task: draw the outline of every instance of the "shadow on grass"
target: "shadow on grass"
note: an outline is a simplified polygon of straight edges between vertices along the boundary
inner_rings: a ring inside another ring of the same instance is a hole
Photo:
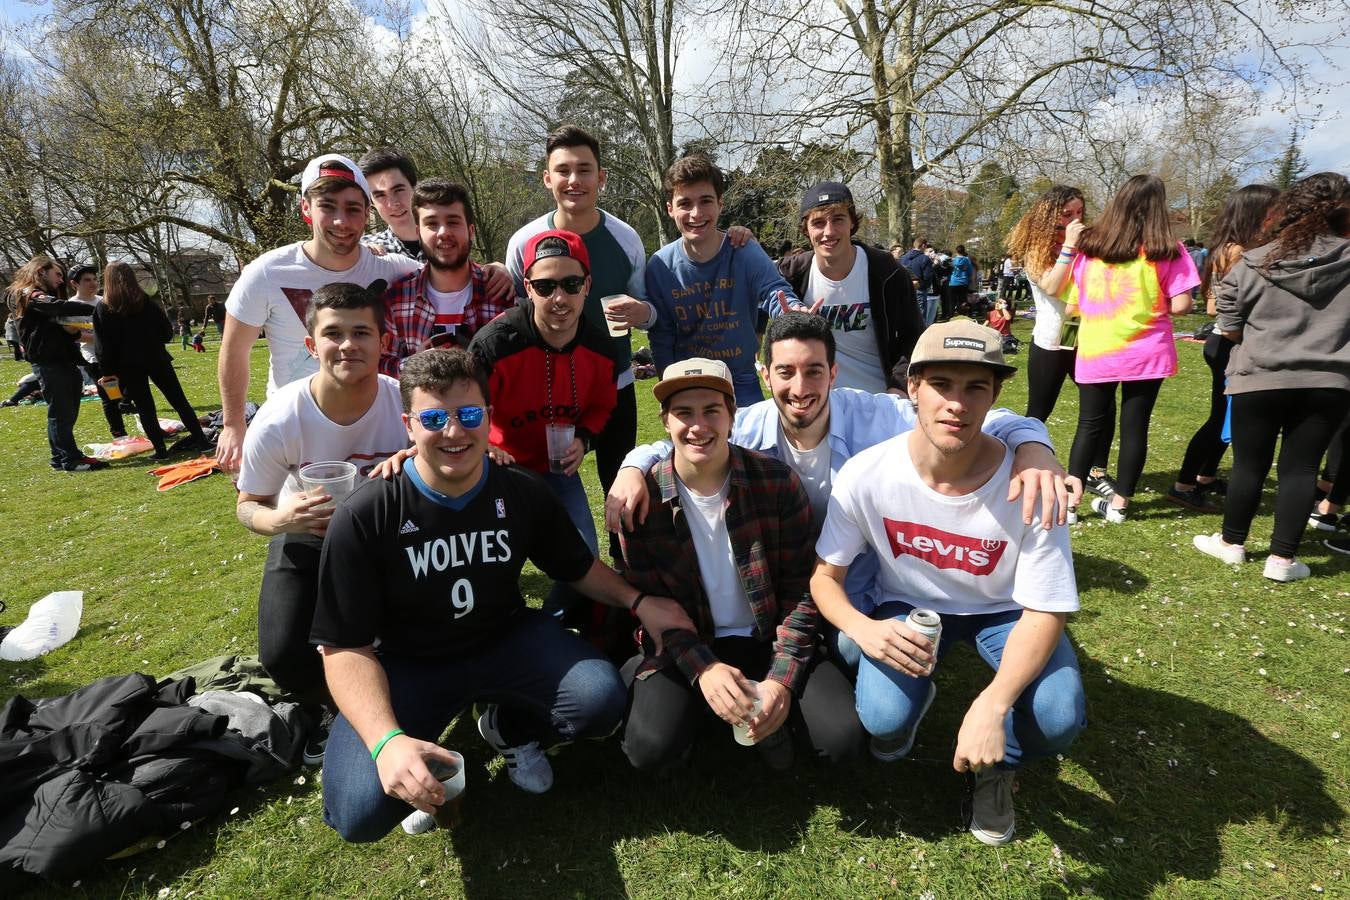
[[[1136,594],[1144,591],[1150,583],[1149,577],[1143,572],[1116,559],[1095,556],[1075,550],[1073,554],[1075,574],[1079,593],[1092,589],[1099,589],[1122,594]],[[1082,618],[1083,612],[1075,613],[1075,618]]]
[[[1338,832],[1348,813],[1327,790],[1325,773],[1307,759],[1262,735],[1248,720],[1182,696],[1109,679],[1098,661],[1079,657],[1089,702],[1089,726],[1068,754],[1091,774],[1106,798],[1071,785],[1056,777],[1056,763],[1032,765],[1021,780],[1018,801],[1022,816],[1019,832],[1041,829],[1068,854],[1094,868],[1094,874],[1070,876],[1070,894],[1089,888],[1099,896],[1143,896],[1180,878],[1205,880],[1217,875],[1223,856],[1222,840],[1228,827],[1262,820],[1298,840],[1318,840]]]

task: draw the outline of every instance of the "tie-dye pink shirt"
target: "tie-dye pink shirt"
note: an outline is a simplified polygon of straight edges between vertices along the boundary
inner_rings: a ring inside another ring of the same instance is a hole
[[[1177,372],[1177,357],[1170,318],[1170,298],[1187,292],[1201,282],[1194,264],[1180,244],[1177,258],[1150,262],[1143,254],[1128,263],[1109,263],[1079,255],[1072,270],[1073,286],[1081,316],[1074,376],[1077,381],[1087,383],[1149,380],[1170,377]]]

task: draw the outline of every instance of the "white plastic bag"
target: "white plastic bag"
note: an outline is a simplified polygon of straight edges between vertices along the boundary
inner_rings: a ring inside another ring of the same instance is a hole
[[[10,631],[0,643],[0,659],[11,661],[29,660],[50,652],[71,640],[78,630],[82,613],[82,591],[59,591],[47,595],[32,606],[24,622]]]

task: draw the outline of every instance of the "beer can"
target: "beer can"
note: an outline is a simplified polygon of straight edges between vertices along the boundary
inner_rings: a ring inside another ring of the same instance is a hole
[[[936,662],[938,648],[942,631],[942,625],[940,615],[931,609],[915,608],[907,616],[906,623],[910,629],[929,638],[932,643],[933,662],[928,666],[928,671],[931,672]]]

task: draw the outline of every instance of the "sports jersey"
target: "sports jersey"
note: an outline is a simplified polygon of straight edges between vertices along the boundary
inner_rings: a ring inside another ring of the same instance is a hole
[[[303,466],[314,462],[349,461],[358,467],[358,478],[363,478],[379,462],[408,446],[407,432],[401,421],[402,407],[398,381],[378,374],[379,386],[375,400],[362,418],[349,425],[339,425],[327,417],[319,407],[310,390],[312,376],[283,386],[262,405],[245,433],[238,485],[240,490],[253,495],[285,497],[303,491],[297,472]]]
[[[527,300],[490,322],[476,334],[469,347],[488,373],[491,404],[489,443],[508,451],[519,464],[541,473],[549,470],[545,429],[546,423],[575,424],[577,436],[589,441],[601,432],[617,402],[615,346],[603,326],[595,327],[583,316],[573,341],[559,351],[552,348],[539,336],[533,320],[533,303]]]
[[[318,361],[305,350],[304,339],[307,334],[304,322],[313,293],[321,287],[334,283],[353,283],[365,288],[378,279],[391,282],[408,272],[418,270],[419,264],[405,256],[392,254],[380,258],[362,245],[358,260],[351,268],[339,271],[329,270],[314,263],[304,251],[302,241],[265,252],[247,265],[232,288],[226,302],[226,311],[244,324],[265,328],[269,351],[269,373],[267,391],[269,397],[281,386],[318,371]]]
[[[1026,608],[1051,612],[1075,612],[1079,603],[1067,529],[1043,530],[1038,519],[1024,525],[1020,504],[1006,501],[1013,453],[1005,448],[1000,468],[978,489],[962,496],[944,496],[927,485],[916,470],[908,447],[912,434],[903,434],[858,453],[843,466],[834,480],[827,517],[816,547],[817,555],[827,563],[844,567],[870,546],[879,558],[877,605],[898,600],[945,614],[988,614]]]
[[[319,595],[310,642],[334,647],[362,647],[377,643],[380,652],[419,657],[445,657],[469,652],[507,627],[526,606],[519,589],[519,575],[527,559],[555,581],[579,581],[595,560],[550,489],[538,477],[518,467],[499,467],[486,460],[480,484],[456,499],[435,491],[422,480],[414,464],[405,467],[398,479],[366,481],[335,511],[326,536],[320,567]]]
[[[613,353],[619,372],[618,387],[623,388],[633,383],[634,379],[631,369],[631,334],[614,337],[608,335],[600,298],[616,294],[626,294],[640,300],[646,300],[644,276],[646,253],[640,237],[630,225],[598,209],[600,217],[598,225],[581,236],[589,257],[592,285],[583,307],[583,315],[613,346]],[[538,233],[555,228],[555,212],[550,212],[518,229],[507,244],[506,265],[514,279],[517,297],[525,297],[523,261],[524,248],[529,239]]]

